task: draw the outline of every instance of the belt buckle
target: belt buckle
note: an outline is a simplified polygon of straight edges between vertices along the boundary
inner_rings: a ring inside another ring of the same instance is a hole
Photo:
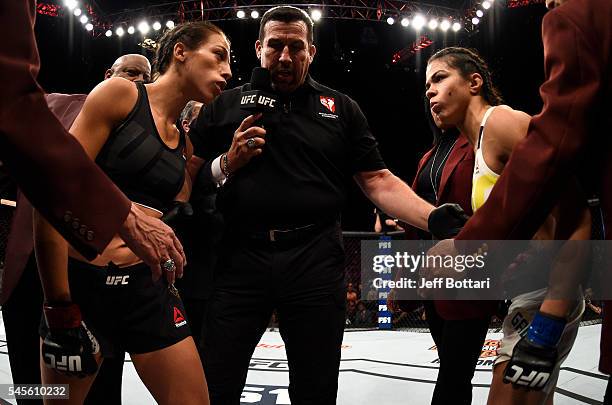
[[[275,234],[276,230],[270,230],[268,231],[269,235],[269,239],[271,242],[275,242],[276,240]]]

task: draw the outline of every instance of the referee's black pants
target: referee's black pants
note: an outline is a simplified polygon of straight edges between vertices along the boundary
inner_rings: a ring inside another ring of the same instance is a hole
[[[215,274],[215,283],[206,323],[204,342],[204,363],[212,405],[239,405],[252,355],[271,318],[272,312],[276,307],[280,332],[285,345],[289,367],[289,393],[292,405],[328,405],[336,403],[340,357],[345,318],[344,255],[339,225],[335,225],[293,243],[256,241],[229,234],[225,239]]]
[[[469,405],[472,401],[472,386],[471,381],[473,377],[477,361],[481,352],[488,328],[490,318],[459,320],[445,320],[437,313],[433,301],[425,301],[426,319],[437,348],[440,361],[440,366],[431,404],[436,405],[454,404],[459,405]]]

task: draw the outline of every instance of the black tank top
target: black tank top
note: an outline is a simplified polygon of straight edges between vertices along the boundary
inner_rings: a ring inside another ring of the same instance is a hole
[[[173,149],[167,146],[161,138],[155,125],[145,87],[142,82],[136,82],[138,93],[138,99],[135,106],[123,122],[112,131],[97,157],[96,162],[119,188],[123,191],[130,200],[156,209],[164,212],[181,189],[184,182],[186,161],[183,154],[185,147],[185,137],[181,132],[178,146]]]

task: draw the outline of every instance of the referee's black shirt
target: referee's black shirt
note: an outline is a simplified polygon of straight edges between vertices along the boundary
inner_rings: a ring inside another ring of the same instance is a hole
[[[262,230],[293,227],[338,217],[346,203],[347,183],[356,172],[373,171],[386,168],[378,150],[376,141],[370,130],[366,119],[356,102],[342,93],[321,85],[308,76],[304,84],[292,94],[280,99],[280,104],[275,112],[267,113],[255,125],[263,124],[267,132],[262,154],[253,158],[249,163],[235,172],[221,189],[217,203],[223,214],[228,225],[250,230]],[[249,113],[240,108],[241,91],[250,90],[250,84],[223,92],[211,105],[203,109],[189,135],[194,145],[195,154],[209,161],[229,150],[235,130]]]

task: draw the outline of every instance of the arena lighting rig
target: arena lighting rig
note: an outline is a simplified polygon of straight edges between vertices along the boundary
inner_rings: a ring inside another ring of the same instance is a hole
[[[141,46],[151,49],[156,46],[155,38],[165,30],[173,28],[176,23],[198,20],[217,21],[259,19],[264,11],[278,4],[269,4],[270,0],[259,1],[255,0],[195,0],[171,2],[153,5],[143,8],[126,10],[116,13],[106,14],[91,0],[56,0],[56,3],[38,3],[37,9],[40,14],[59,17],[68,16],[77,21],[94,37],[121,37],[125,35],[139,35],[142,39]],[[421,2],[404,0],[325,0],[317,2],[298,1],[285,3],[308,11],[315,23],[325,20],[365,20],[402,26],[400,29],[412,29],[420,35],[416,42],[393,54],[392,64],[401,63],[433,42],[423,32],[448,31],[459,34],[474,32],[486,12],[494,6],[494,0],[465,0],[463,7],[458,9]],[[508,0],[508,6],[516,7],[524,3],[539,2],[544,0]]]
[[[266,10],[277,5],[269,0],[258,1],[254,0],[200,0],[178,1],[152,5],[144,8],[125,10],[121,12],[107,14],[91,0],[56,0],[38,4],[39,13],[61,17],[74,15],[83,25],[92,23],[91,36],[101,36],[110,32],[110,36],[121,36],[126,33],[139,31],[144,36],[162,29],[168,23],[173,24],[187,21],[200,20],[217,21],[259,19]],[[366,20],[386,23],[393,25],[397,20],[404,27],[408,27],[414,17],[423,16],[429,21],[435,20],[434,29],[441,27],[443,21],[460,24],[458,31],[462,29],[466,20],[465,11],[423,2],[402,0],[325,0],[317,2],[298,1],[285,3],[307,10],[315,22],[338,19],[347,20]],[[417,31],[421,29],[417,23],[413,28]],[[123,29],[123,34],[116,34],[119,28]],[[467,5],[471,5],[471,0],[466,0]],[[430,24],[426,24],[425,29],[430,29]],[[52,9],[52,14],[46,11]]]

